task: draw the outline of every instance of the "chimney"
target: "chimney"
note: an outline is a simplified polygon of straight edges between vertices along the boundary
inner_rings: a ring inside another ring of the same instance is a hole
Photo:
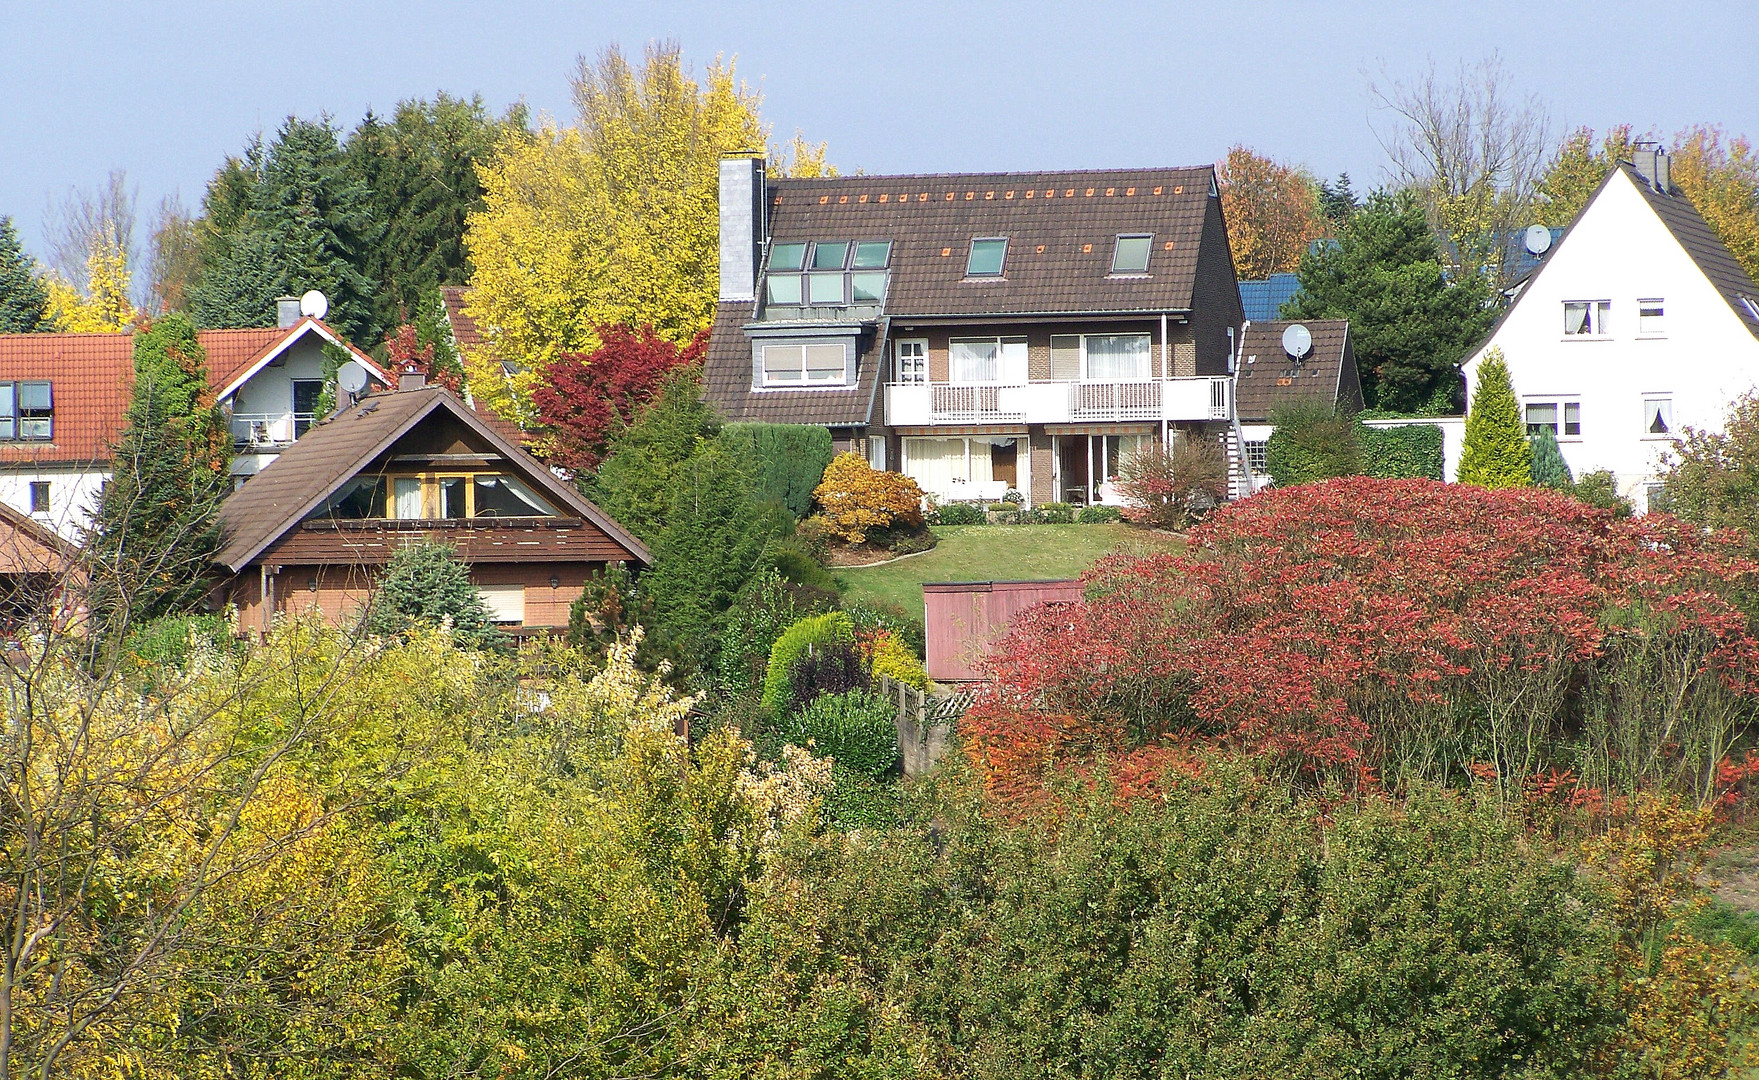
[[[301,318],[300,301],[298,297],[283,296],[276,299],[277,311],[277,327],[285,330],[295,325]]]
[[[756,298],[756,276],[765,238],[765,160],[760,156],[723,157],[720,163],[719,184],[719,243],[720,301],[750,301]]]
[[[1664,194],[1671,194],[1671,163],[1667,153],[1657,142],[1637,142],[1633,147],[1632,163],[1639,176],[1653,189]]]
[[[397,390],[402,391],[419,389],[426,386],[426,375],[411,365],[403,370],[399,375]]]

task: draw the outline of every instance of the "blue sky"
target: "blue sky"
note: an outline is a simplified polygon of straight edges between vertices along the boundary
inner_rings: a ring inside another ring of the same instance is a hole
[[[177,191],[192,208],[219,160],[286,115],[327,112],[349,127],[371,106],[384,112],[403,97],[480,92],[495,109],[517,100],[566,119],[573,58],[615,42],[636,53],[649,38],[676,37],[697,69],[724,53],[764,96],[764,117],[783,139],[797,128],[829,144],[833,162],[872,173],[1189,164],[1214,160],[1237,141],[1328,176],[1347,169],[1362,187],[1383,177],[1385,159],[1372,129],[1366,74],[1412,75],[1433,61],[1447,68],[1498,50],[1518,85],[1543,99],[1556,127],[1629,121],[1667,133],[1702,120],[1759,138],[1759,41],[1747,3],[1380,3],[977,3],[876,0],[860,4],[777,2],[423,3],[333,2],[263,3],[0,0],[0,78],[8,104],[0,113],[0,214],[10,214],[40,255],[46,202],[72,185],[96,187],[112,168],[125,168],[138,187],[143,224],[162,195]]]

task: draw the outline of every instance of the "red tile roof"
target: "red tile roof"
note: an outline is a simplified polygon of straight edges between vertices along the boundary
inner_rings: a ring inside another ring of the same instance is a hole
[[[464,310],[467,289],[463,286],[444,286],[441,290],[448,322],[457,345],[462,349],[474,348],[483,344],[484,339],[476,322]]]
[[[198,337],[206,354],[209,382],[216,390],[224,388],[288,335],[287,329],[272,328],[257,328],[199,331]]]

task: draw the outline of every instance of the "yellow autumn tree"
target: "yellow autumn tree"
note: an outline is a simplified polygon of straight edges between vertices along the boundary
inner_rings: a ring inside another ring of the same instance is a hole
[[[1312,241],[1325,235],[1326,220],[1320,210],[1317,185],[1303,170],[1280,164],[1241,145],[1235,145],[1218,166],[1217,180],[1237,273],[1243,280],[1261,280],[1273,273],[1295,271]]]
[[[88,254],[86,262],[87,279],[83,290],[52,274],[45,280],[48,297],[44,318],[62,332],[95,333],[123,331],[131,326],[138,314],[129,298],[131,275],[126,252],[120,244],[107,242]]]
[[[1751,277],[1759,279],[1759,159],[1747,137],[1730,136],[1717,126],[1700,125],[1675,135],[1672,157],[1671,177]]]
[[[604,324],[651,325],[660,336],[684,345],[711,322],[718,289],[718,165],[723,154],[763,148],[766,136],[758,117],[758,96],[737,80],[732,64],[715,61],[699,83],[685,68],[676,43],[650,44],[638,68],[612,47],[594,63],[583,59],[573,80],[576,126],[545,125],[535,135],[510,137],[481,172],[485,206],[470,218],[464,239],[474,268],[466,310],[484,329],[490,346],[467,361],[475,394],[512,419],[525,415],[528,390],[559,353],[592,350],[599,344],[595,328]]]

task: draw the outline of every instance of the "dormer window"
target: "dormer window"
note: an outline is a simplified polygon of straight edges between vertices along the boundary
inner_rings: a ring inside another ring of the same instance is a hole
[[[812,262],[812,270],[840,270],[844,269],[848,256],[850,244],[846,242],[822,242],[814,243]]]
[[[891,241],[818,241],[810,243],[773,244],[765,278],[765,300],[769,306],[792,307],[812,306],[827,307],[883,303],[886,292]]]
[[[1126,234],[1116,237],[1111,274],[1116,275],[1142,275],[1147,273],[1153,238],[1151,234],[1132,235]]]
[[[1007,238],[976,238],[971,242],[966,277],[1002,277],[1008,244]]]
[[[803,268],[807,245],[803,243],[775,244],[770,251],[769,269],[773,271],[788,270],[799,270]]]
[[[884,269],[889,266],[890,241],[859,242],[856,246],[852,267],[857,270],[867,270]]]
[[[0,382],[0,440],[19,440],[46,441],[52,439],[53,419],[51,382],[46,381]]]

